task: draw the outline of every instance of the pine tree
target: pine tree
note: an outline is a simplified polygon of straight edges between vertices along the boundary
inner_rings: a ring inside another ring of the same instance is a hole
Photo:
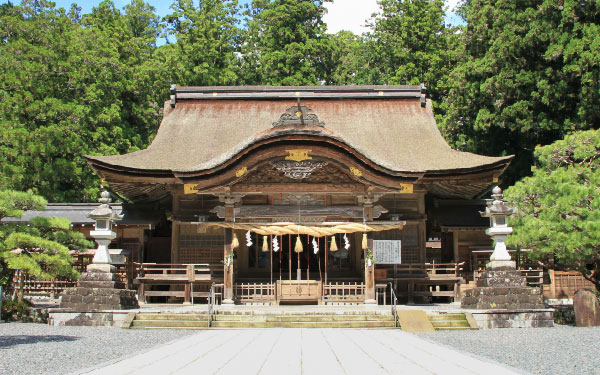
[[[30,220],[29,225],[9,223],[2,223],[0,227],[0,283],[10,286],[11,277],[14,270],[44,279],[48,279],[60,276],[78,278],[78,272],[71,267],[73,259],[68,250],[77,250],[93,246],[92,242],[85,240],[83,234],[71,231],[71,223],[67,218],[53,218],[37,217]],[[30,192],[20,192],[9,190],[0,190],[0,220],[6,217],[21,217],[25,210],[41,210],[45,208],[46,202],[42,197],[34,195]],[[19,287],[19,300],[23,299],[23,277]]]
[[[533,175],[525,178],[506,190],[506,198],[513,202],[517,209],[511,224],[514,228],[514,234],[508,237],[509,243],[516,247],[530,249],[534,258],[551,267],[553,261],[561,268],[578,270],[600,290],[600,245],[598,241],[600,234],[600,129],[576,132],[550,145],[536,148],[535,153],[538,165],[532,169]]]

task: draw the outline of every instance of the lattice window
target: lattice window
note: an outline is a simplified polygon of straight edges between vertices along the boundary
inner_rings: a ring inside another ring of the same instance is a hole
[[[180,235],[180,250],[179,259],[181,263],[218,263],[223,259],[224,239],[222,235]]]

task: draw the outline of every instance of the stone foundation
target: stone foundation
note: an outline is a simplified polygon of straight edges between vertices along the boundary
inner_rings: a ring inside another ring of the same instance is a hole
[[[464,296],[461,301],[461,307],[471,309],[499,309],[518,310],[545,309],[544,299],[540,289],[526,286],[526,279],[516,270],[489,270],[482,272],[482,276],[477,282],[477,287],[465,292]]]
[[[130,311],[123,310],[119,311],[78,312],[75,312],[69,309],[50,309],[49,312],[48,324],[52,326],[115,326],[120,327],[122,323]]]
[[[509,328],[529,328],[554,327],[553,309],[544,309],[542,310],[499,310],[477,311],[472,311],[471,313],[477,324],[480,329]]]
[[[91,312],[105,310],[115,310],[134,309],[139,307],[135,291],[126,289],[124,284],[120,281],[118,276],[114,272],[114,267],[107,265],[103,265],[89,264],[87,272],[83,273],[77,287],[65,290],[61,296],[60,309],[68,309],[81,312]]]

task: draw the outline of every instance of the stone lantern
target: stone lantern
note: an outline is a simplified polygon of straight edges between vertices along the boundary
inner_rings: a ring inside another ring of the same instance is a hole
[[[512,261],[505,244],[506,238],[514,231],[507,223],[507,218],[514,212],[513,208],[508,207],[503,199],[502,191],[497,185],[493,190],[492,199],[487,201],[485,212],[480,212],[481,216],[490,218],[490,228],[485,231],[495,242],[495,247],[487,266],[476,281],[476,287],[465,291],[461,304],[461,308],[489,310],[503,310],[502,313],[472,313],[480,328],[490,328],[545,327],[553,327],[553,316],[551,310],[545,310],[544,298],[540,288],[527,287],[526,279],[516,268],[516,263]]]
[[[487,206],[484,212],[479,213],[484,217],[489,217],[490,221],[490,227],[485,232],[490,236],[495,243],[494,251],[486,268],[491,269],[516,269],[516,263],[512,260],[510,255],[507,250],[505,241],[509,234],[513,233],[513,228],[508,226],[507,219],[513,213],[514,209],[508,206],[504,200],[501,188],[497,186],[492,191],[492,199],[487,201]]]
[[[104,189],[99,200],[100,205],[90,212],[87,216],[95,221],[95,229],[89,233],[94,238],[98,245],[93,261],[87,267],[76,287],[66,289],[61,296],[60,308],[67,312],[74,314],[75,318],[64,323],[70,325],[112,325],[115,317],[111,310],[131,309],[139,307],[134,290],[126,289],[126,285],[115,272],[115,267],[111,265],[111,259],[108,249],[110,242],[116,237],[116,233],[112,231],[112,225],[114,221],[122,219],[122,215],[112,209],[109,205],[111,201],[109,192]]]
[[[112,231],[112,225],[114,221],[121,220],[123,216],[111,208],[108,204],[111,202],[110,193],[104,189],[98,201],[102,204],[86,215],[95,221],[95,230],[91,231],[90,234],[95,240],[98,245],[98,248],[92,262],[94,264],[111,264],[112,260],[108,248],[111,241],[116,237],[116,233]]]

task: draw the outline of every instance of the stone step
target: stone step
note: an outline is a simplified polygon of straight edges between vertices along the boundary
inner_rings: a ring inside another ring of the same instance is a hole
[[[215,321],[211,323],[211,327],[222,328],[303,328],[394,328],[394,324],[393,321],[327,321],[323,322],[307,321],[294,322],[290,321],[271,322],[227,321]]]
[[[465,315],[462,313],[452,313],[450,314],[449,314],[428,315],[428,317],[431,322],[438,321],[460,320],[465,320]]]
[[[450,314],[444,314],[428,315],[428,319],[436,331],[441,330],[469,330],[472,328],[467,320],[465,313],[452,313]]]
[[[431,322],[433,326],[436,330],[444,328],[457,328],[470,329],[470,327],[469,323],[465,320],[461,321],[452,320],[450,321],[433,321]]]
[[[140,327],[153,328],[195,328],[193,327],[202,328],[207,328],[207,320],[202,321],[200,320],[137,320],[137,319],[132,322],[132,328]]]
[[[200,320],[207,321],[207,314],[179,314],[157,313],[137,313],[135,320],[182,320],[191,321]]]
[[[433,327],[437,330],[435,331],[448,331],[463,330],[467,330],[471,328],[459,327]]]
[[[389,315],[286,315],[270,315],[266,314],[264,315],[218,315],[214,316],[214,321],[238,321],[261,322],[322,322],[345,321],[393,321],[393,316]]]

